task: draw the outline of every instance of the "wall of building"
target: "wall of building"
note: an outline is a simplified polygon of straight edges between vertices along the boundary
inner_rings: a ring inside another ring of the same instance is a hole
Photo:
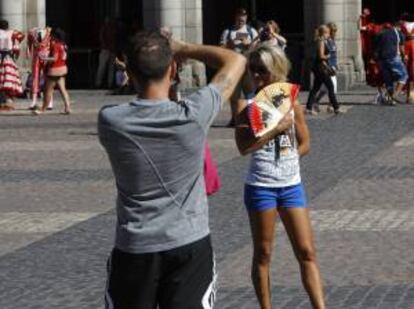
[[[10,28],[18,30],[27,33],[27,30],[37,26],[45,26],[46,22],[45,12],[46,6],[45,0],[0,0],[0,18],[6,19],[9,23]],[[30,60],[25,57],[21,57],[19,60],[19,65],[23,68],[22,70],[23,80],[27,76],[30,66]],[[22,45],[22,50],[25,50],[26,46],[26,41],[24,41]]]
[[[158,28],[165,25],[171,28],[175,36],[191,42],[216,44],[223,29],[231,23],[232,13],[236,7],[244,6],[257,12],[257,18],[265,20],[272,18],[279,22],[283,32],[290,38],[290,48],[289,53],[294,54],[293,62],[298,65],[295,70],[302,72],[301,63],[305,63],[305,72],[309,72],[309,65],[312,57],[314,30],[319,24],[332,21],[337,23],[339,28],[338,39],[340,64],[341,70],[339,76],[341,89],[346,89],[361,81],[363,76],[359,35],[357,27],[362,5],[372,7],[374,18],[382,19],[391,19],[404,10],[414,11],[414,1],[408,0],[384,1],[380,6],[376,0],[293,0],[282,5],[278,1],[268,0],[256,0],[254,7],[251,0],[226,1],[216,0],[87,0],[19,0],[1,0],[0,5],[0,16],[9,20],[11,27],[23,30],[36,26],[44,26],[46,22],[46,3],[49,11],[53,9],[53,14],[48,14],[48,21],[55,26],[63,27],[69,34],[73,48],[82,48],[86,49],[97,48],[96,38],[99,31],[99,22],[106,17],[120,17],[129,21],[140,20],[144,28]],[[201,80],[198,76],[203,70],[196,62],[186,71],[184,80]],[[304,74],[304,84],[308,83],[310,74]],[[305,56],[295,51],[306,51]]]
[[[398,17],[404,12],[409,12],[414,13],[414,0],[395,0],[389,1],[367,0],[363,0],[362,3],[363,7],[370,8],[372,12],[372,16],[376,22],[380,22],[380,23],[384,22],[391,21],[397,17]]]
[[[306,82],[309,86],[310,70],[311,63],[315,53],[314,42],[315,30],[319,25],[334,22],[338,27],[337,41],[338,47],[338,56],[340,70],[338,73],[338,86],[339,90],[344,90],[349,89],[355,85],[364,81],[364,70],[362,62],[362,56],[360,38],[358,27],[358,23],[361,12],[362,4],[361,0],[317,0],[313,1],[305,1],[305,32],[306,62],[305,77],[307,78]]]
[[[41,26],[45,26],[45,0],[2,0],[0,3],[0,16],[5,19],[9,21],[10,27],[16,29],[25,30],[32,27],[40,25]]]

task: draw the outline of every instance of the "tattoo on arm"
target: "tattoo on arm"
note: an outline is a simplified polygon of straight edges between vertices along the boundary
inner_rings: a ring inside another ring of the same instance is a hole
[[[233,84],[233,80],[226,74],[225,73],[221,73],[216,76],[212,82],[219,88],[219,90],[223,93],[227,92],[231,90]]]

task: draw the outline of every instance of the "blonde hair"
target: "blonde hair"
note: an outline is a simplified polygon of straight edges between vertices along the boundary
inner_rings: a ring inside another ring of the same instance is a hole
[[[323,39],[323,36],[326,31],[330,31],[329,27],[327,25],[323,24],[324,25],[321,25],[316,29],[315,34],[315,41]]]
[[[328,23],[327,26],[329,29],[332,37],[335,37],[336,33],[337,33],[338,29],[337,25],[335,23],[331,22],[332,23]]]
[[[265,42],[258,45],[251,50],[247,55],[249,62],[255,59],[259,59],[262,63],[267,69],[271,75],[274,82],[286,82],[291,68],[291,64],[285,53],[281,48],[273,46],[267,42]]]
[[[281,31],[279,26],[277,22],[273,20],[268,20],[266,24],[271,26],[273,29],[275,33],[280,34]]]

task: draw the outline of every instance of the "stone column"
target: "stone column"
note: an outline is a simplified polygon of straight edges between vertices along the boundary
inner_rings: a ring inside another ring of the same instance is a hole
[[[305,27],[304,31],[305,41],[305,49],[304,72],[304,77],[303,83],[306,89],[307,88],[311,87],[311,68],[312,64],[315,54],[315,29],[319,26],[321,19],[321,13],[322,9],[320,0],[315,0],[313,1],[304,1],[304,23]]]
[[[203,40],[202,31],[202,0],[143,0],[143,23],[145,28],[150,29],[158,29],[161,27],[167,27],[171,29],[174,37],[190,42],[202,44]],[[189,88],[205,84],[205,67],[196,61],[190,61],[184,65],[180,74],[183,88]]]
[[[348,89],[355,84],[363,81],[363,71],[361,45],[358,27],[358,22],[361,12],[362,4],[362,0],[323,0],[322,17],[322,23],[326,23],[333,22],[337,24],[338,28],[337,40],[340,71],[338,75],[338,84],[341,89]]]
[[[0,0],[0,18],[8,20],[11,29],[19,30],[25,33],[33,27],[37,26],[44,27],[46,23],[46,9],[45,0]],[[25,57],[20,57],[19,61],[19,65],[24,68],[26,68],[21,71],[24,72],[30,65],[30,61]],[[22,46],[22,51],[26,50],[25,49],[25,45],[27,41],[25,40]],[[23,51],[21,54],[24,55]]]
[[[181,0],[143,0],[143,23],[145,28],[150,29],[158,29],[161,27],[169,27],[173,33],[174,37],[181,39],[185,39],[185,1]]]
[[[9,21],[10,27],[11,28],[17,29],[25,32],[26,30],[35,26],[45,26],[46,21],[45,4],[45,0],[2,0],[0,3],[0,17]]]
[[[17,29],[23,29],[25,25],[25,20],[24,16],[25,8],[25,1],[23,0],[3,0],[1,1],[0,2],[0,14],[1,18],[6,20],[9,22],[10,28]]]
[[[46,0],[25,0],[25,14],[25,25],[27,29],[29,29],[35,27],[42,27],[46,26]]]
[[[307,45],[307,59],[311,58],[312,43],[314,35],[314,30],[318,25],[331,22],[337,23],[338,29],[337,39],[338,49],[338,56],[340,70],[338,73],[338,84],[339,90],[345,90],[349,89],[354,85],[363,81],[364,76],[362,60],[362,56],[360,38],[358,27],[358,22],[361,12],[362,4],[362,0],[320,0],[318,1],[305,1],[305,33]],[[317,4],[317,9],[314,8]]]

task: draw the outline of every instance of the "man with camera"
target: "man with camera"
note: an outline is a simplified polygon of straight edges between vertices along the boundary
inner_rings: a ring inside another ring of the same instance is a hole
[[[244,57],[232,51],[216,47],[197,45],[169,40],[159,32],[145,32],[137,33],[131,40],[125,52],[128,73],[138,92],[138,99],[126,104],[105,107],[99,112],[98,126],[99,138],[109,157],[115,177],[117,189],[117,219],[115,245],[108,263],[108,281],[105,299],[107,309],[152,309],[158,307],[162,309],[198,309],[213,308],[215,296],[215,273],[208,221],[208,207],[202,168],[205,142],[209,128],[221,108],[222,102],[228,100],[244,72],[246,61]],[[176,59],[181,59],[194,58],[218,70],[209,85],[196,91],[179,103],[169,100],[169,91],[177,71]]]
[[[281,35],[280,34],[280,28],[278,24],[273,20],[269,20],[262,29],[260,29],[258,37],[255,39],[252,45],[258,45],[256,44],[265,42],[275,47],[279,47],[283,50],[285,50],[287,46],[287,40]]]

